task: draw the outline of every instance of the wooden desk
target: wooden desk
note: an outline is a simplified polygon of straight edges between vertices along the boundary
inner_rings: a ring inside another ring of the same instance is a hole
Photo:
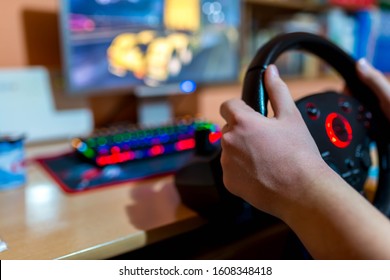
[[[182,205],[173,183],[173,176],[167,176],[138,182],[126,183],[111,187],[78,194],[65,194],[37,163],[29,162],[27,166],[28,172],[28,181],[26,186],[17,189],[0,192],[0,238],[7,243],[8,250],[0,253],[0,259],[104,259],[124,253],[177,234],[199,227],[205,222],[194,212]],[[63,151],[69,148],[67,143],[61,143],[27,148],[27,158]]]
[[[173,183],[173,176],[168,176],[132,183],[125,183],[108,188],[71,195],[64,193],[39,165],[31,162],[28,166],[28,183],[23,188],[0,192],[0,238],[6,242],[9,249],[0,253],[0,259],[101,259],[113,257],[161,240],[198,228],[206,223],[197,214],[183,205]],[[224,122],[220,116],[218,108],[223,101],[232,98],[241,98],[241,85],[215,87],[212,93],[199,95],[198,101],[201,115],[222,125]],[[317,92],[332,86],[342,87],[342,82],[331,77],[326,79],[298,80],[288,80],[287,82],[295,99],[313,92]],[[28,148],[28,158],[62,152],[69,148],[69,143],[63,143],[37,146]],[[248,245],[247,247],[260,248],[267,242],[261,241],[261,246]],[[282,232],[285,228],[281,228],[278,232]],[[275,250],[271,245],[270,251]]]

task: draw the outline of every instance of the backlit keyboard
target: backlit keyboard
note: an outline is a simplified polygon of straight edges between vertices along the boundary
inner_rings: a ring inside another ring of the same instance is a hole
[[[92,135],[86,138],[76,138],[72,140],[72,145],[76,152],[86,159],[94,162],[99,166],[104,166],[114,164],[155,157],[195,149],[197,135],[202,134],[211,145],[218,142],[221,136],[218,126],[211,122],[203,120],[189,118],[191,119],[181,119],[169,124],[161,125],[154,127],[142,127],[142,128],[126,125],[119,125],[104,129],[99,129]]]

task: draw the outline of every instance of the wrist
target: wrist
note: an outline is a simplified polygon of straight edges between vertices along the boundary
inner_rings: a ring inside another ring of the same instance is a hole
[[[307,215],[316,215],[316,213],[321,210],[323,200],[327,197],[332,197],[331,193],[336,192],[344,185],[348,186],[341,177],[320,158],[309,162],[306,166],[302,166],[302,170],[298,171],[301,175],[297,185],[295,194],[290,196],[285,203],[279,216],[286,223],[291,226],[300,221]]]

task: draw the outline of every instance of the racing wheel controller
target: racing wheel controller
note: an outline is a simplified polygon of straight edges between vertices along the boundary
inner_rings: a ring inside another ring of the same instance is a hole
[[[390,124],[380,108],[379,100],[371,90],[359,79],[355,66],[355,60],[333,43],[322,37],[309,33],[297,32],[279,35],[260,48],[249,66],[244,79],[242,98],[250,107],[267,117],[268,96],[264,84],[264,73],[268,65],[273,64],[282,53],[291,50],[298,50],[308,52],[322,59],[340,74],[349,90],[350,95],[331,91],[313,94],[296,101],[297,106],[326,163],[360,193],[364,193],[363,188],[371,165],[370,150],[371,143],[375,143],[377,149],[379,170],[377,190],[373,202],[374,206],[387,216],[390,216],[390,136],[388,132]],[[176,186],[185,204],[202,214],[214,216],[213,213],[223,214],[242,211],[247,208],[245,202],[229,193],[225,188],[222,181],[222,169],[220,165],[220,151],[213,155],[191,163],[178,172],[175,177]]]

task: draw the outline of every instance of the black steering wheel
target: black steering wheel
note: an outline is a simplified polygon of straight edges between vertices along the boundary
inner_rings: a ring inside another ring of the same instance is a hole
[[[389,134],[390,124],[381,109],[378,98],[358,77],[355,66],[356,61],[336,45],[322,37],[308,33],[297,32],[279,35],[270,41],[259,50],[252,61],[246,73],[243,89],[242,99],[255,110],[267,117],[268,95],[264,83],[263,75],[268,65],[273,64],[282,53],[291,50],[299,50],[308,52],[320,58],[330,65],[342,76],[351,95],[347,95],[333,91],[314,94],[297,101],[296,104],[318,147],[324,160],[354,188],[358,191],[363,193],[363,187],[368,175],[368,171],[371,165],[370,150],[370,144],[375,143],[377,148],[379,163],[379,170],[378,185],[373,202],[374,206],[387,216],[390,216],[390,138]]]

